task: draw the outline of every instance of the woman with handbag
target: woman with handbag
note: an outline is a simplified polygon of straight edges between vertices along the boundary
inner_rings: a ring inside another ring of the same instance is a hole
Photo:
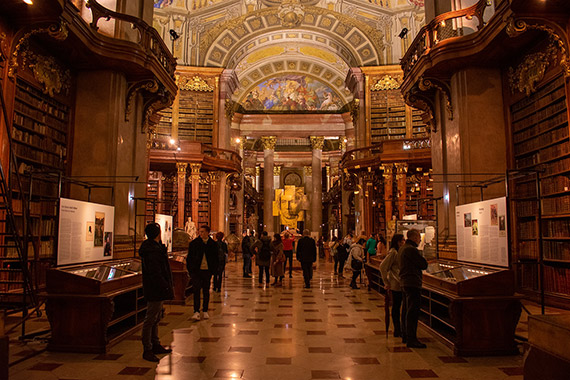
[[[354,243],[351,247],[350,251],[350,255],[351,267],[353,271],[353,274],[350,286],[353,289],[359,289],[356,283],[357,278],[361,275],[361,271],[363,267],[364,259],[364,245],[366,244],[366,240],[364,238],[360,238],[357,243]]]
[[[286,258],[283,249],[283,245],[280,233],[276,233],[274,236],[274,239],[271,243],[271,264],[270,262],[271,275],[275,277],[274,282],[270,285],[278,286],[282,286],[282,279],[284,275],[284,263]]]

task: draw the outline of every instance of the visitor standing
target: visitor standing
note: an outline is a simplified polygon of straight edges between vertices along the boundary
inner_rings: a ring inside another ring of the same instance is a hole
[[[280,233],[276,233],[274,236],[274,239],[271,243],[271,262],[270,264],[271,274],[275,279],[272,285],[277,286],[282,286],[282,280],[284,273],[284,266],[285,256],[283,250],[283,245]]]
[[[226,263],[227,263],[228,253],[228,248],[227,243],[223,241],[224,233],[222,232],[217,232],[215,236],[216,238],[216,242],[218,250],[218,266],[216,271],[214,275],[213,288],[214,292],[221,292],[221,286]]]
[[[160,343],[158,335],[158,324],[161,318],[163,305],[163,301],[170,300],[174,298],[172,275],[168,260],[167,249],[165,245],[161,243],[161,232],[160,225],[156,223],[150,223],[145,228],[145,234],[147,238],[141,245],[139,250],[139,254],[141,258],[142,268],[143,291],[144,297],[147,302],[147,310],[142,330],[143,359],[152,362],[159,362],[159,358],[155,354],[165,354],[173,351],[163,347]]]
[[[252,254],[251,250],[252,238],[250,238],[246,232],[243,237],[241,245],[242,249],[243,261],[243,278],[251,278],[251,264]],[[252,235],[253,238],[253,232]]]
[[[312,264],[316,261],[317,255],[316,242],[309,236],[310,232],[307,228],[303,232],[303,237],[298,241],[297,246],[297,260],[300,261],[303,273],[305,288],[310,288],[310,284],[312,277]]]
[[[202,319],[209,319],[208,308],[210,284],[212,276],[217,271],[218,265],[218,246],[214,240],[209,237],[210,227],[206,225],[199,227],[199,236],[190,242],[187,259],[187,269],[192,280],[193,293],[194,297],[194,314],[192,318],[197,321],[201,320],[200,309],[200,292],[202,292],[203,301],[202,306]]]
[[[359,289],[356,283],[356,281],[361,274],[365,257],[364,248],[366,241],[364,238],[360,238],[357,242],[352,245],[350,249],[350,262],[353,273],[352,278],[350,285],[351,289]]]
[[[400,270],[400,283],[402,287],[406,304],[406,313],[405,326],[406,330],[405,339],[407,343],[407,347],[414,348],[426,348],[425,344],[420,342],[417,337],[417,328],[421,304],[422,270],[426,269],[428,264],[424,257],[422,257],[417,247],[421,241],[421,236],[419,231],[411,228],[407,233],[407,239],[405,243],[399,250]]]
[[[406,308],[404,307],[401,313],[403,295],[400,283],[399,253],[399,249],[405,244],[405,240],[403,234],[395,234],[391,240],[390,249],[387,255],[380,265],[380,270],[383,282],[384,282],[386,292],[390,292],[392,301],[392,309],[391,314],[394,327],[394,337],[400,337],[405,336],[405,322]]]
[[[283,247],[284,254],[286,258],[286,260],[284,263],[284,269],[285,271],[287,264],[287,260],[289,264],[289,278],[292,278],[292,272],[293,254],[294,242],[295,240],[290,233],[286,231],[284,234],[284,238],[282,239]]]
[[[377,242],[375,233],[372,233],[369,238],[366,242],[365,248],[367,261],[371,257],[376,255],[376,248]]]
[[[263,275],[265,272],[265,281],[266,285],[270,285],[270,275],[269,268],[271,260],[271,239],[268,235],[267,231],[263,231],[260,240],[260,244],[257,245],[258,251],[256,258],[256,263],[259,268],[259,277],[258,281],[260,286],[264,285],[263,284]]]

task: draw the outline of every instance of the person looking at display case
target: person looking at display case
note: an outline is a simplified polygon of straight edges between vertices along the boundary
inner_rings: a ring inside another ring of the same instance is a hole
[[[208,308],[210,287],[212,275],[218,270],[218,246],[214,240],[209,236],[210,232],[210,226],[204,225],[199,228],[199,236],[190,242],[188,251],[187,262],[187,269],[192,280],[193,293],[194,297],[194,311],[193,320],[198,321],[202,318],[209,319]],[[202,310],[202,317],[200,314],[200,294],[201,290],[203,299]]]
[[[164,300],[170,300],[174,298],[172,274],[168,260],[167,250],[165,245],[161,241],[161,232],[160,225],[156,223],[150,223],[145,228],[145,234],[147,238],[141,245],[139,249],[142,265],[143,292],[147,303],[147,310],[142,330],[143,359],[152,362],[159,362],[159,358],[155,354],[165,354],[173,351],[164,347],[160,344],[158,333],[158,324],[161,318],[161,314]]]
[[[394,337],[405,337],[405,321],[406,309],[405,304],[401,314],[403,295],[400,282],[399,272],[400,273],[398,253],[400,248],[405,244],[405,237],[401,234],[395,234],[391,240],[390,249],[387,256],[380,264],[380,272],[387,292],[390,292],[392,300],[392,310],[391,314],[394,327]]]

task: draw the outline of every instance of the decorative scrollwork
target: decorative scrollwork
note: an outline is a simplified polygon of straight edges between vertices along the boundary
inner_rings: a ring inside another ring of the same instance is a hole
[[[322,150],[324,146],[324,137],[322,136],[310,136],[310,140],[311,148],[314,150]]]
[[[231,173],[227,178],[227,183],[230,189],[230,191],[234,191],[235,192],[239,191],[243,188],[241,176],[237,173]]]
[[[380,79],[371,87],[371,91],[377,91],[388,90],[399,89],[400,87],[402,78],[398,76],[395,77],[395,78],[390,75],[385,75],[384,77]]]
[[[143,90],[152,93],[157,93],[159,89],[158,81],[153,80],[146,80],[141,82],[137,82],[130,85],[127,92],[127,97],[125,109],[125,121],[129,121],[131,111],[135,96],[138,91]]]
[[[355,191],[358,187],[358,177],[356,174],[350,173],[344,173],[343,190],[346,191]]]
[[[210,92],[214,91],[214,87],[208,84],[208,82],[199,76],[195,76],[191,78],[181,76],[179,80],[179,86],[180,90],[193,91],[206,92]]]
[[[286,28],[293,28],[299,26],[303,20],[305,15],[304,7],[300,4],[299,0],[283,0],[279,7],[279,11],[278,15],[281,20],[282,26]]]
[[[557,56],[553,44],[550,44],[547,48],[545,52],[539,52],[526,55],[523,60],[515,70],[513,67],[509,67],[508,73],[509,85],[513,94],[516,90],[523,92],[528,96],[536,91],[536,86],[544,77],[546,70],[550,63]]]
[[[440,80],[433,78],[424,78],[422,77],[419,82],[418,87],[421,91],[427,91],[432,88],[439,90],[445,96],[446,102],[446,107],[448,114],[449,119],[453,121],[453,109],[451,99],[451,91],[450,86],[446,83]]]

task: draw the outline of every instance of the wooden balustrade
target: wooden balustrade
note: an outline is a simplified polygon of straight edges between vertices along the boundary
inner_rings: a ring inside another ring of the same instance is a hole
[[[404,56],[401,61],[401,66],[404,73],[404,77],[408,75],[414,66],[422,56],[429,53],[430,49],[434,47],[440,42],[448,39],[465,35],[470,33],[469,29],[457,25],[459,20],[463,18],[470,20],[475,16],[478,20],[478,30],[484,27],[485,23],[483,17],[486,8],[492,4],[489,0],[480,0],[474,5],[464,9],[448,12],[435,17],[432,21],[421,29]]]
[[[379,144],[351,150],[347,151],[343,156],[341,160],[341,169],[357,169],[377,163],[381,163],[384,159],[395,160],[400,160],[412,158],[414,156],[422,160],[426,154],[429,156],[431,149],[431,139],[401,139],[399,140],[386,140]]]
[[[134,42],[144,49],[148,55],[154,57],[169,74],[173,78],[176,66],[176,60],[170,52],[160,35],[156,30],[141,19],[133,16],[116,12],[108,9],[104,7],[95,0],[87,0],[86,7],[91,10],[92,17],[91,28],[96,31],[99,30],[98,23],[101,18],[108,20],[113,19],[124,22],[129,23],[133,29],[138,30],[138,40]]]

